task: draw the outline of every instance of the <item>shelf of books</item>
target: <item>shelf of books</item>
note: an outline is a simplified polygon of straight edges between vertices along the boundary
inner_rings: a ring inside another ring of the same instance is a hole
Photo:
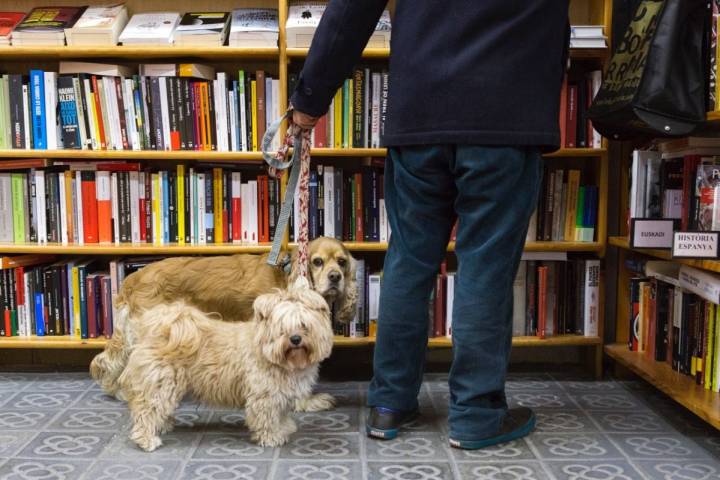
[[[592,48],[572,48],[570,51],[570,57],[578,59],[599,59],[603,60],[607,58],[609,54],[607,48]],[[391,49],[387,48],[370,47],[365,49],[362,54],[362,57],[366,59],[380,59],[389,58]],[[288,58],[306,58],[309,48],[286,48],[286,54]]]
[[[222,60],[253,59],[269,59],[278,60],[280,50],[276,47],[253,47],[207,46],[203,47],[195,46],[124,46],[120,45],[102,46],[84,46],[21,46],[0,49],[0,59],[14,60],[19,59],[88,59],[92,58],[101,59],[111,58],[132,59],[140,58],[145,59],[190,58]]]

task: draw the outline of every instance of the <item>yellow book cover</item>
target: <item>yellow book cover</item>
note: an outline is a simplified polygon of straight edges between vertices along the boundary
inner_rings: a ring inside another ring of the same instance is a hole
[[[334,112],[333,110],[334,122],[333,124],[334,128],[334,148],[342,148],[343,120],[342,89],[338,89],[335,96],[334,101]]]
[[[74,337],[80,339],[81,337],[81,308],[80,293],[79,270],[78,266],[72,266],[72,278],[73,300],[73,318],[75,319],[74,324]]]
[[[568,173],[566,212],[564,230],[564,237],[565,241],[573,241],[575,238],[575,227],[577,211],[577,204],[580,181],[580,170],[569,170]]]
[[[713,354],[715,335],[715,328],[716,306],[710,302],[707,324],[707,331],[706,346],[705,350],[706,354],[703,364],[708,367],[704,369],[704,378],[703,385],[706,390],[710,390],[712,385],[712,379],[711,375],[713,367]]]
[[[163,231],[162,218],[160,210],[160,181],[159,174],[153,173],[151,177],[152,183],[152,193],[153,235],[153,243],[156,245],[162,245],[162,237]]]
[[[222,244],[225,237],[223,230],[223,204],[222,200],[223,176],[221,168],[213,168],[213,214],[215,233],[215,244]]]
[[[716,308],[715,313],[714,335],[715,334],[713,353],[713,366],[711,374],[712,378],[712,389],[715,393],[720,391],[720,319],[720,308]]]
[[[177,167],[177,199],[178,231],[178,245],[185,245],[185,171],[184,165],[180,164]]]
[[[104,141],[104,139],[101,139],[99,122],[98,121],[98,111],[94,95],[89,95],[87,98],[88,105],[91,110],[92,123],[93,123],[92,127],[94,132],[94,135],[97,140],[96,145],[97,145],[97,149],[101,149],[101,145]]]
[[[201,84],[203,103],[203,116],[205,127],[205,132],[206,140],[204,146],[204,150],[208,151],[212,150],[212,137],[210,116],[209,89],[208,84],[205,82]]]
[[[257,152],[258,148],[258,140],[257,117],[257,102],[256,81],[252,79],[251,83],[251,87],[252,123],[252,150]]]
[[[718,41],[716,48],[716,65],[716,73],[715,90],[716,88],[715,97],[715,104],[716,105],[712,106],[714,111],[720,110],[720,83],[717,79],[718,77],[717,73],[720,68],[720,41]],[[719,32],[720,30],[720,16],[718,16],[717,21],[717,26]]]
[[[355,99],[354,98],[354,83],[353,79],[349,79],[349,87],[348,102],[346,106],[348,112],[347,116],[348,120],[346,128],[347,132],[347,144],[348,148],[352,148],[353,144],[354,126],[354,120],[353,107]]]

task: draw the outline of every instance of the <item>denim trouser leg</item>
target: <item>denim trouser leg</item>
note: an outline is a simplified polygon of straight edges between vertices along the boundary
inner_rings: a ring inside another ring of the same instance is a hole
[[[407,410],[415,407],[422,377],[427,337],[428,301],[456,213],[459,219],[456,248],[458,261],[453,312],[453,363],[450,373],[450,437],[459,440],[476,440],[495,433],[506,408],[504,384],[511,343],[512,303],[512,284],[520,260],[529,218],[536,203],[541,177],[541,157],[536,149],[469,146],[420,146],[391,149],[385,171],[385,197],[392,234],[385,262],[374,361],[374,376],[368,398],[369,405]]]

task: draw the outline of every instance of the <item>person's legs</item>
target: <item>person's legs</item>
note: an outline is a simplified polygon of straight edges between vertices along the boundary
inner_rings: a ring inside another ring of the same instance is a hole
[[[378,329],[374,355],[374,376],[369,388],[368,403],[369,407],[382,407],[407,412],[417,408],[417,397],[422,380],[427,342],[429,297],[440,265],[445,255],[453,223],[453,205],[456,195],[456,188],[450,170],[455,148],[450,146],[419,146],[391,149],[385,167],[385,199],[389,222],[392,230],[389,247],[385,259],[379,309]]]
[[[455,206],[459,219],[456,243],[456,253],[458,261],[453,308],[453,361],[449,378],[450,393],[449,436],[453,441],[474,441],[494,436],[501,428],[507,409],[504,387],[512,336],[513,283],[522,253],[530,216],[536,205],[542,174],[542,157],[536,149],[501,147],[458,146],[453,171],[458,193]]]

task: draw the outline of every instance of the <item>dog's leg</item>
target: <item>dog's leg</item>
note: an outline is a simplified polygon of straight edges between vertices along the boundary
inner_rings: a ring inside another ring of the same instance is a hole
[[[335,399],[332,395],[325,393],[320,393],[316,394],[312,394],[303,398],[298,398],[295,402],[295,406],[294,408],[296,412],[316,412],[334,409],[335,403]]]
[[[246,403],[246,423],[251,432],[251,439],[255,442],[262,446],[269,447],[279,446],[285,444],[288,440],[290,435],[297,430],[296,424],[290,415],[289,400],[282,398],[260,397]]]
[[[130,350],[129,342],[124,333],[124,329],[128,322],[128,311],[126,306],[117,310],[115,313],[117,321],[112,337],[108,342],[104,350],[93,359],[90,365],[90,373],[92,378],[97,381],[105,393],[111,396],[115,396],[119,400],[125,400],[128,398],[121,389],[118,380],[124,369],[127,363]]]

